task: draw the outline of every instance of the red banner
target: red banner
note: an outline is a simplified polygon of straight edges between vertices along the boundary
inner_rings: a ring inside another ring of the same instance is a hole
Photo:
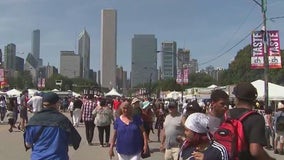
[[[252,31],[251,40],[252,51],[251,60],[251,68],[254,69],[260,69],[264,68],[264,51],[263,36],[263,32],[261,31],[254,31],[253,33]]]
[[[177,74],[176,83],[178,84],[182,84],[182,74],[181,69],[179,69],[177,70]]]
[[[273,30],[269,31],[267,31],[268,42],[267,47],[267,54],[268,58],[269,68],[273,69],[278,68],[282,68],[280,48],[280,40],[279,31]],[[263,31],[253,31],[251,37],[252,54],[251,57],[251,68],[254,69],[263,69],[264,67],[264,55],[265,53],[264,48],[265,50],[264,44],[265,46],[263,39]]]
[[[0,69],[0,82],[3,82],[5,77],[4,73],[4,69]]]
[[[268,34],[268,52],[269,68],[282,68],[281,59],[280,42],[280,40],[279,31],[273,30],[267,32]]]
[[[188,84],[189,73],[189,69],[187,68],[186,67],[183,71],[183,84]]]

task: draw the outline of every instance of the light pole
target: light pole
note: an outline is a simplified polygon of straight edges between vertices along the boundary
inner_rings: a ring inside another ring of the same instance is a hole
[[[261,7],[263,20],[263,29],[262,27],[263,34],[264,52],[264,99],[265,109],[269,108],[268,107],[268,74],[269,66],[267,46],[267,23],[266,25],[267,19],[266,15],[267,7],[267,0],[261,0],[261,2],[260,4],[257,0],[253,0],[255,3]]]

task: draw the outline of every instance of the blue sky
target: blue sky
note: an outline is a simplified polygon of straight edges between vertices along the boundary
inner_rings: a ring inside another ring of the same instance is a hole
[[[90,36],[91,42],[91,54],[90,58],[91,66],[95,71],[99,70],[101,17],[101,10],[107,8],[113,8],[117,10],[117,16],[118,20],[117,29],[117,64],[124,67],[128,71],[130,71],[131,65],[131,40],[135,34],[154,34],[158,41],[158,50],[162,41],[176,41],[178,48],[183,48],[190,49],[192,58],[197,59],[201,68],[211,65],[218,67],[227,68],[230,61],[233,60],[239,50],[250,43],[250,37],[244,38],[262,22],[262,15],[260,7],[252,0],[0,0],[0,48],[4,51],[4,46],[10,43],[16,44],[18,56],[26,58],[27,53],[31,52],[31,39],[32,31],[39,28],[41,32],[41,48],[40,57],[44,60],[44,65],[48,64],[59,67],[60,50],[74,50],[77,54],[78,38],[79,34],[85,27]],[[284,0],[268,0],[267,18],[284,16]],[[273,21],[267,21],[267,30],[280,30],[281,49],[284,47],[284,18],[280,18]],[[242,40],[245,39],[241,43],[232,49],[231,48]]]

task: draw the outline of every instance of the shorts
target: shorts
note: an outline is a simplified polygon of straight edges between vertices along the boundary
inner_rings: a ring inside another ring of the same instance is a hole
[[[283,134],[275,133],[275,140],[281,142],[279,143],[284,143],[284,135]]]

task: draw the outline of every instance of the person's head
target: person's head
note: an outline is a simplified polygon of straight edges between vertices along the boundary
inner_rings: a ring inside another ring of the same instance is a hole
[[[134,107],[140,107],[140,99],[136,98],[133,98],[132,102],[131,100],[131,105]]]
[[[169,102],[167,109],[168,108],[170,114],[174,114],[178,112],[177,107],[178,107],[176,102],[173,101]]]
[[[28,94],[28,90],[23,90],[21,94],[27,96]]]
[[[101,98],[103,99],[100,99],[100,106],[107,106],[107,100],[105,98]]]
[[[119,113],[122,115],[128,116],[132,115],[132,108],[129,102],[125,101],[126,102],[122,102],[119,107],[119,111],[120,109]]]
[[[60,98],[59,97],[56,93],[52,92],[48,92],[44,94],[43,97],[43,101],[42,99],[43,105],[43,106],[47,108],[54,107],[52,108],[57,108],[58,106],[57,104]]]
[[[240,102],[250,104],[250,106],[255,105],[255,102],[258,95],[257,92],[256,88],[250,83],[246,82],[242,82],[238,84],[234,87],[232,94],[233,93],[235,95],[236,99],[235,98],[236,102],[234,103],[238,104],[238,102]],[[238,105],[237,106],[238,108]]]
[[[217,90],[213,90],[210,97],[211,97],[211,109],[212,109],[211,111],[214,116],[218,117],[222,117],[224,114],[227,108],[229,101],[229,95],[224,91],[220,89],[215,89]]]
[[[187,118],[184,124],[185,128],[185,133],[186,139],[188,139],[191,144],[191,145],[196,146],[197,144],[201,144],[210,141],[209,137],[208,139],[209,131],[209,126],[208,128],[209,121],[209,117],[203,113],[191,113]]]

